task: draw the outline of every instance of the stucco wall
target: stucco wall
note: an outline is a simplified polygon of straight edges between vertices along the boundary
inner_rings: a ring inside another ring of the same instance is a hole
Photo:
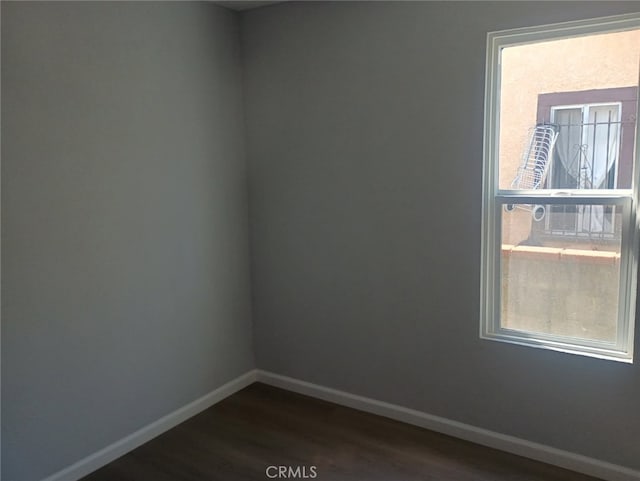
[[[538,333],[546,333],[575,338],[591,339],[609,342],[615,341],[616,334],[620,267],[620,254],[613,252],[531,246],[515,246],[502,244],[502,327]]]

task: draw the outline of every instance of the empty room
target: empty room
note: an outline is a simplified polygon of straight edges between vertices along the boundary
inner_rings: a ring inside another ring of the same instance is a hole
[[[640,250],[639,1],[1,1],[1,479],[5,481],[241,481],[300,478],[328,481],[640,481],[640,388],[638,275]]]

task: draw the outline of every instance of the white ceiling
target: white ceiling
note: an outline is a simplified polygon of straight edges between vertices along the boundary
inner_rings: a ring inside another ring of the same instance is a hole
[[[282,3],[282,1],[264,1],[242,0],[231,0],[229,1],[214,1],[215,4],[234,10],[238,11],[242,11],[256,8],[269,5],[278,3]]]

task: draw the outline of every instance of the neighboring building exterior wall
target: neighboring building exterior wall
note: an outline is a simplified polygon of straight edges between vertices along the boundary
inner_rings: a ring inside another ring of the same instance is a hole
[[[640,30],[560,40],[506,48],[502,54],[501,98],[500,123],[500,188],[509,188],[519,166],[524,148],[528,140],[527,135],[529,129],[536,124],[538,95],[543,93],[566,92],[634,86],[638,85],[639,74]],[[531,215],[527,211],[516,210],[504,216],[504,243],[517,245],[528,237],[531,229]]]
[[[502,245],[502,324],[505,328],[611,342],[615,341],[616,335],[620,265],[620,255],[614,252],[529,246]]]

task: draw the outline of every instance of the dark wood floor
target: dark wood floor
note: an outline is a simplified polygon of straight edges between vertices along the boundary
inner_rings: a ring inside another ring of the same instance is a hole
[[[269,480],[266,471],[269,466],[300,467],[297,478],[273,478],[278,479],[315,479],[321,481],[403,481],[427,480],[438,481],[591,481],[595,479],[370,414],[256,383],[228,398],[85,478],[84,481],[223,481]],[[270,468],[269,475],[277,475],[277,468]]]

